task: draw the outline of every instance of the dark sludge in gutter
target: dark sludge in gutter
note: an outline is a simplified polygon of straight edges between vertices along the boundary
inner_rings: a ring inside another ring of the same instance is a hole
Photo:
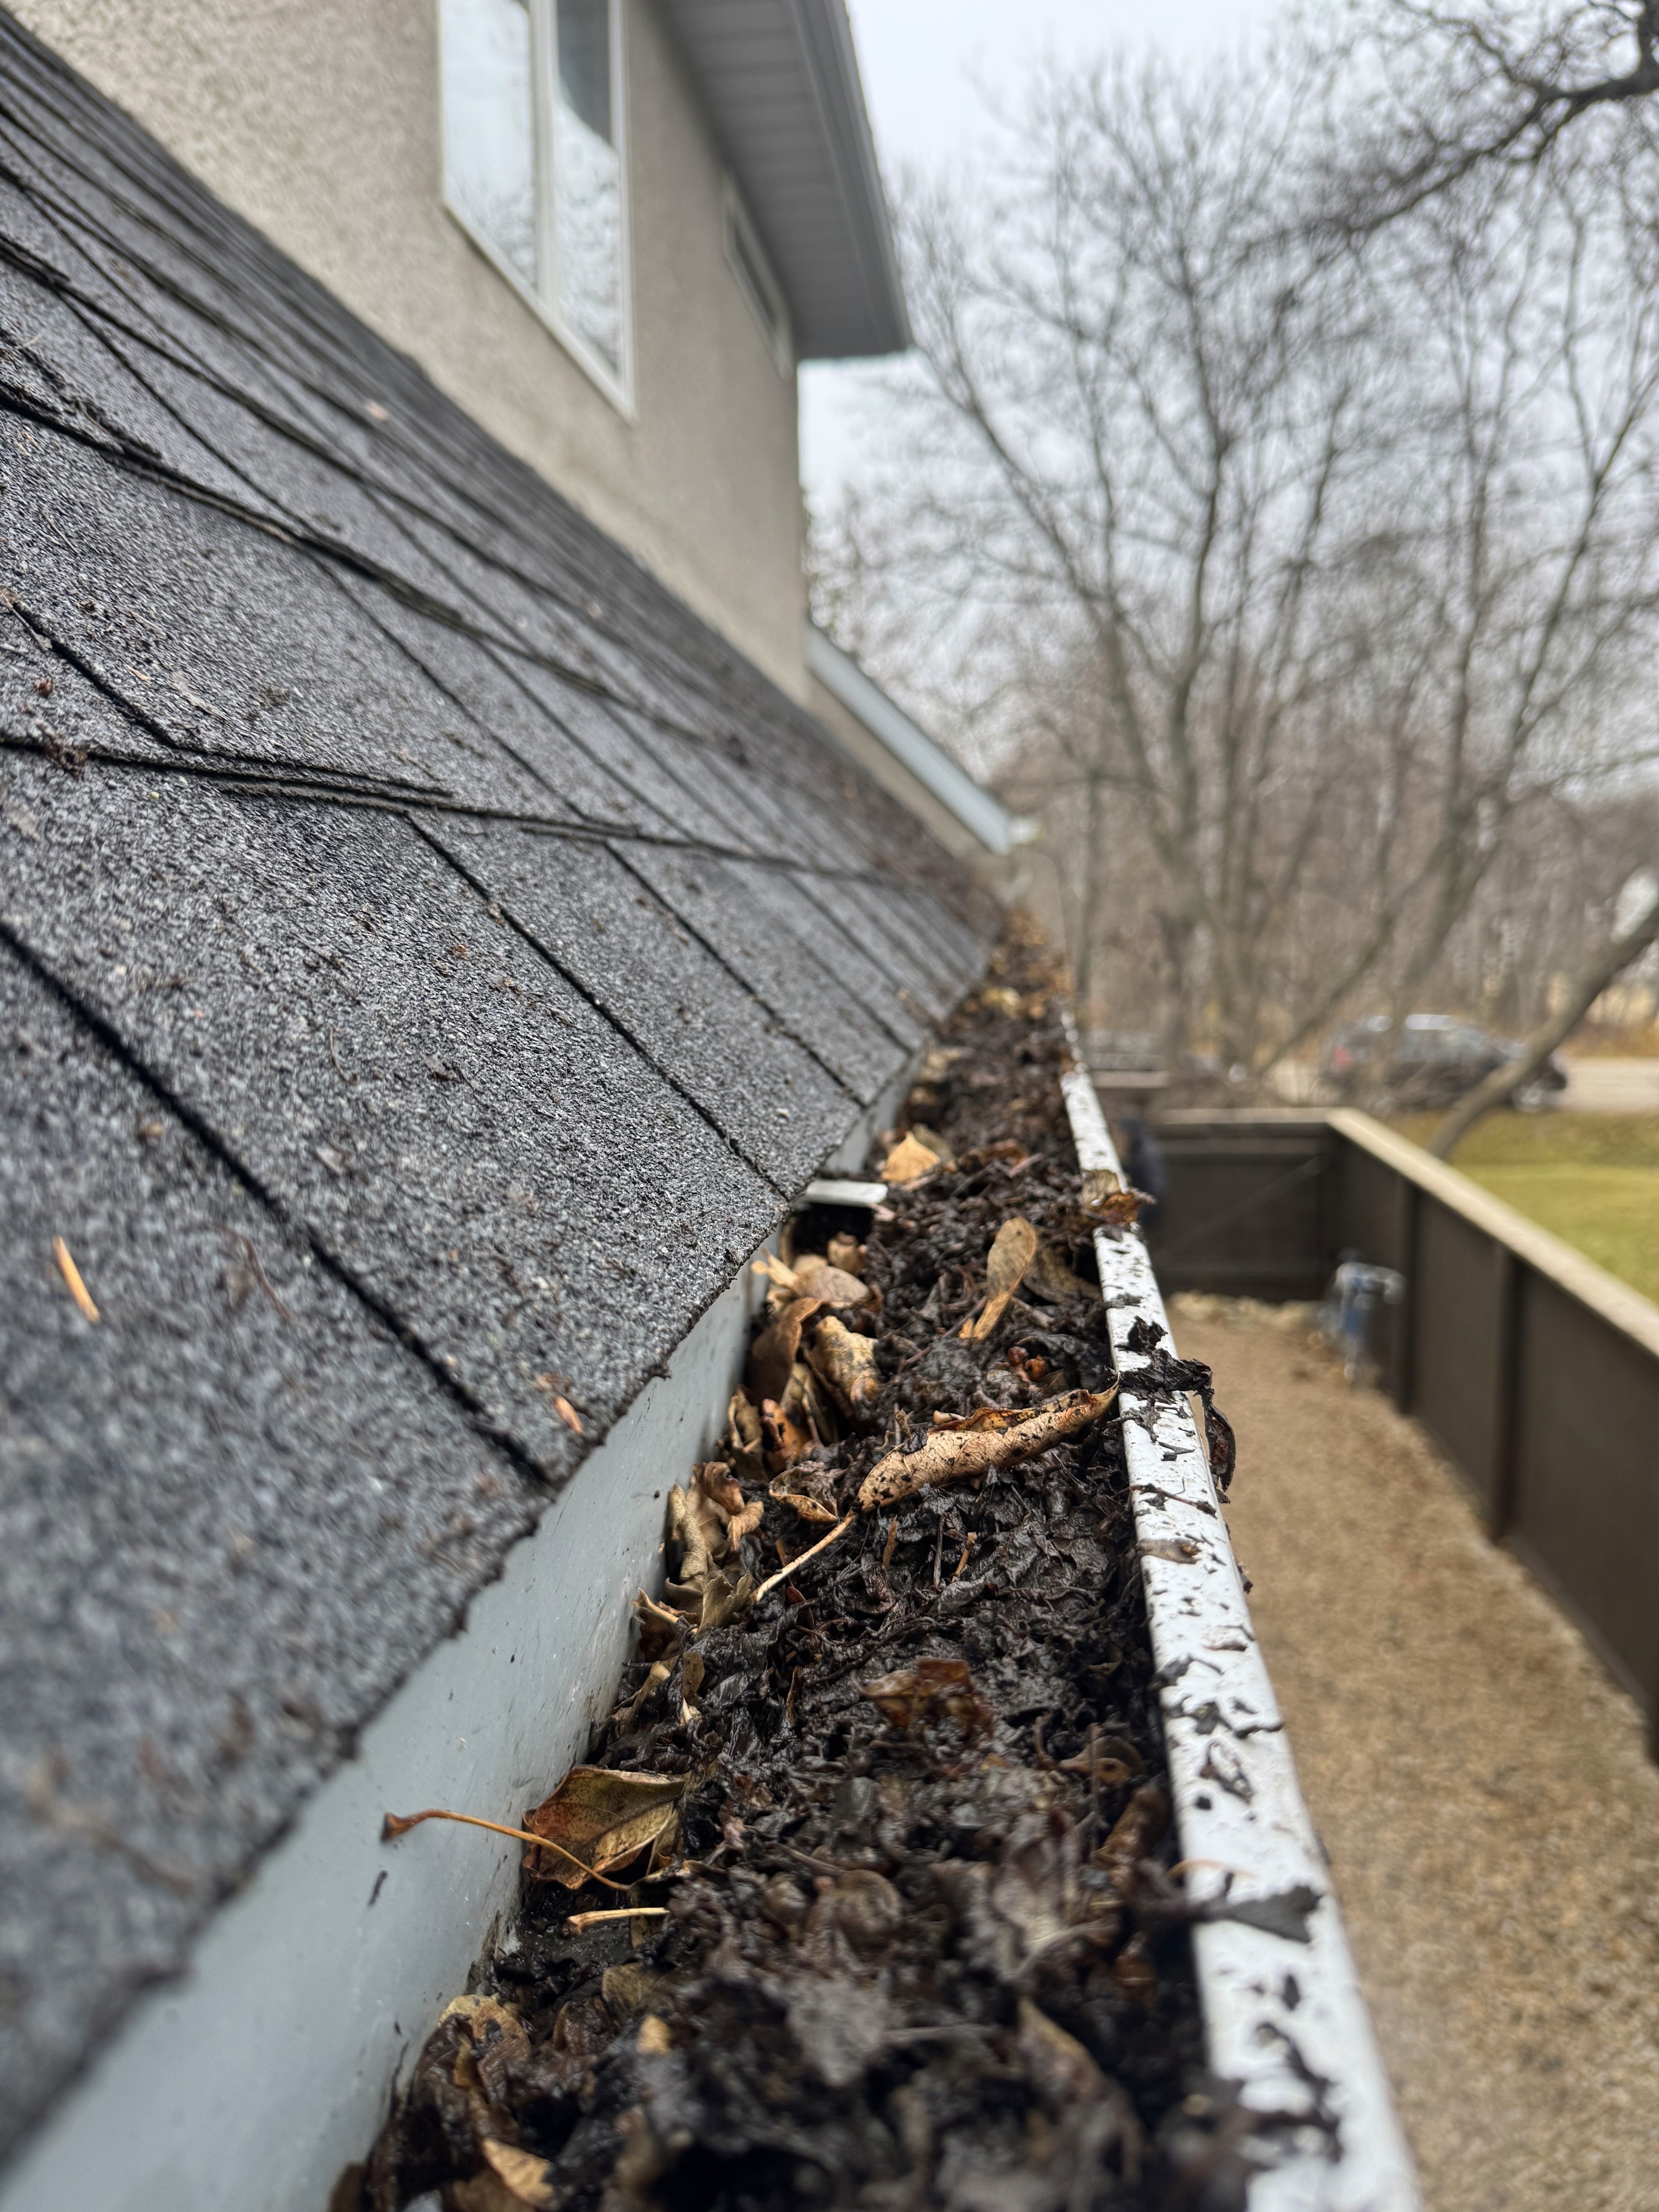
[[[336,2212],[388,2212],[434,2189],[447,2205],[793,2207],[818,2203],[1162,2206],[1241,2204],[1248,2174],[1225,2088],[1206,2079],[1185,1895],[1175,1862],[1158,1708],[1106,1332],[1058,1076],[1067,1058],[1048,954],[1017,922],[992,963],[996,981],[943,1029],[908,1099],[909,1143],[938,1162],[878,1213],[816,1206],[792,1218],[717,1459],[683,1469],[670,1505],[667,1588],[637,1605],[638,1647],[587,1756],[540,1807],[465,1808],[560,1844],[526,1850],[519,1914],[429,2037],[379,2140],[336,2191]],[[946,1434],[984,1463],[972,1479],[918,1483]],[[1034,1455],[1016,1442],[1034,1419],[1060,1439]],[[426,1838],[404,1831],[386,1847],[417,1859]],[[987,1294],[1014,1275],[1000,1316]]]

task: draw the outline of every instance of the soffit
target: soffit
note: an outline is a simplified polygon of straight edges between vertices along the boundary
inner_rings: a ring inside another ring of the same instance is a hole
[[[803,359],[881,355],[902,349],[910,341],[901,278],[844,0],[664,0],[665,11],[702,92],[716,132],[789,304],[798,356]]]

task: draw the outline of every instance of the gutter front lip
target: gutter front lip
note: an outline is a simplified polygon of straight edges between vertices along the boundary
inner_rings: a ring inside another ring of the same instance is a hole
[[[1094,1242],[1114,1361],[1120,1377],[1123,1439],[1179,1838],[1191,1888],[1209,1900],[1245,1905],[1312,1891],[1306,1943],[1231,1918],[1199,1923],[1193,1931],[1209,2064],[1256,2112],[1301,2116],[1286,2149],[1282,2131],[1261,2142],[1271,2162],[1249,2184],[1249,2212],[1421,2212],[1421,2197],[1316,1833],[1301,1792],[1278,1703],[1255,1636],[1218,1493],[1188,1398],[1136,1389],[1152,1357],[1129,1343],[1139,1324],[1153,1331],[1160,1352],[1175,1346],[1144,1239],[1135,1229],[1097,1231]],[[1087,1201],[1126,1184],[1068,1013],[1073,1066],[1060,1079]]]

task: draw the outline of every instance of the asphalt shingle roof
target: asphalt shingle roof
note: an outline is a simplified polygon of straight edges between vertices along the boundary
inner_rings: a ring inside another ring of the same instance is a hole
[[[147,1979],[178,1969],[195,1931],[483,1583],[981,964],[994,915],[950,859],[762,675],[100,98],[0,15],[0,2150],[37,2118]],[[83,1318],[53,1255],[62,1237],[101,1314]],[[581,1412],[581,1442],[555,1413],[550,1375]]]

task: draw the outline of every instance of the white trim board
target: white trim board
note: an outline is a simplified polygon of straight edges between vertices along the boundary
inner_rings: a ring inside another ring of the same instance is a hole
[[[850,655],[810,621],[805,625],[805,657],[809,671],[990,854],[1003,856],[1036,836],[1036,824],[1012,814],[887,695]]]

